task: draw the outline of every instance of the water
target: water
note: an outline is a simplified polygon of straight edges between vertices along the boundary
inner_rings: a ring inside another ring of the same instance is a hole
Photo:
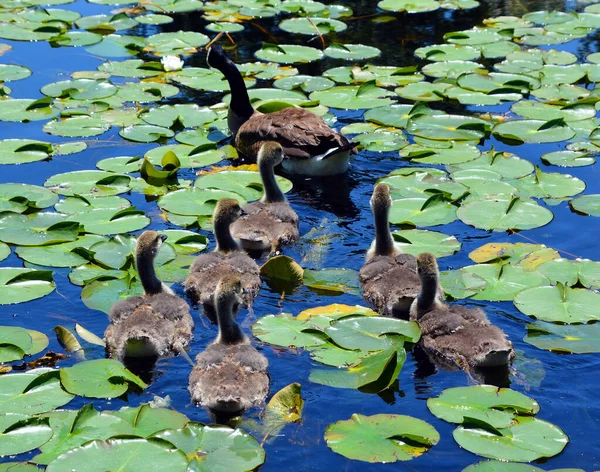
[[[263,471],[298,470],[381,470],[388,466],[350,461],[328,449],[322,436],[328,424],[349,418],[354,412],[368,415],[380,413],[407,414],[427,421],[439,431],[442,440],[431,451],[416,460],[394,465],[395,470],[460,470],[481,458],[459,448],[452,438],[454,426],[431,415],[426,407],[426,399],[439,394],[445,388],[473,384],[473,380],[464,372],[438,372],[426,376],[410,352],[397,383],[379,395],[330,388],[308,382],[311,362],[307,353],[287,351],[257,344],[269,360],[272,393],[293,382],[301,382],[305,406],[302,424],[289,425],[266,445],[267,458]],[[517,362],[510,387],[534,397],[542,407],[538,417],[560,426],[571,439],[563,453],[541,465],[546,469],[580,467],[589,470],[600,468],[600,454],[596,373],[600,363],[597,355],[560,355],[536,349],[522,341],[530,319],[516,310],[512,303],[471,302],[483,308],[510,337],[524,362]],[[284,251],[307,268],[337,267],[360,268],[373,231],[369,205],[374,180],[405,164],[394,152],[381,154],[362,152],[352,163],[349,175],[320,183],[317,179],[297,179],[288,199],[301,217],[301,235],[317,227],[319,235],[329,236],[328,243],[315,254],[302,240]],[[375,1],[343,1],[354,9],[355,16],[342,36],[358,43],[377,45],[384,53],[373,63],[402,66],[419,63],[412,53],[416,47],[442,42],[443,33],[468,28],[491,16],[518,14],[545,8],[569,11],[579,6],[570,1],[483,2],[481,7],[467,12],[437,12],[425,15],[398,16],[398,21],[375,25],[365,16],[374,13]],[[600,250],[593,235],[600,227],[598,219],[574,215],[565,202],[551,208],[555,216],[550,225],[516,235],[478,231],[458,221],[437,229],[457,237],[464,244],[459,254],[439,260],[442,271],[470,264],[467,253],[488,242],[538,242],[560,250],[564,254],[600,260]],[[2,307],[2,322],[41,330],[51,338],[50,349],[61,351],[51,329],[58,324],[72,327],[75,321],[101,336],[107,325],[106,315],[87,309],[80,300],[80,288],[68,283],[68,269],[54,270],[57,290],[47,297],[24,304]],[[42,85],[67,78],[76,70],[93,70],[104,61],[80,48],[52,48],[46,43],[3,42],[12,43],[14,50],[1,57],[2,62],[24,65],[34,70],[30,78],[10,84],[13,98],[39,98]],[[92,141],[87,151],[71,156],[58,156],[47,162],[2,167],[0,182],[20,182],[40,185],[55,173],[94,168],[97,161],[109,157],[142,154],[156,144],[142,145],[124,142],[114,129]],[[192,405],[186,388],[190,367],[182,357],[159,362],[152,384],[142,395],[130,395],[128,400],[94,401],[96,408],[117,409],[126,404],[136,405],[157,396],[171,398],[173,407],[197,421],[209,422],[206,412]],[[306,308],[333,303],[362,304],[362,298],[353,295],[321,296],[303,287],[283,299],[264,285],[254,307],[255,316],[283,312],[298,313]],[[127,33],[144,36],[163,31],[203,31],[204,23],[196,13],[174,15],[174,23],[158,27],[141,25]],[[43,134],[41,122],[0,124],[0,138],[30,138],[63,143],[65,139]],[[565,146],[545,145],[508,146],[491,138],[482,147],[513,152],[539,165],[539,155]],[[251,61],[257,42],[270,40],[268,35],[249,25],[245,33],[236,35],[238,61]],[[194,313],[197,324],[190,355],[195,356],[215,337],[216,329],[204,318]],[[150,228],[172,228],[160,216],[155,201],[136,194],[126,196],[153,219]],[[588,193],[600,193],[600,174],[597,166],[562,170],[586,181]],[[186,91],[162,103],[183,103],[214,104],[219,97],[214,94]],[[597,34],[559,47],[582,57],[599,49]],[[108,7],[78,1],[64,7],[88,15],[109,12]],[[261,22],[284,43],[300,43],[307,39],[277,30],[273,19]],[[343,62],[328,60],[299,67],[301,73],[317,74]],[[339,112],[338,126],[362,119],[361,112]],[[185,60],[190,65],[205,67],[202,52]],[[103,348],[86,349],[87,359],[104,357]],[[1,266],[22,266],[22,261],[13,253]],[[246,330],[254,319],[244,312],[240,316]],[[79,408],[85,401],[76,398],[68,407]],[[490,108],[495,113],[507,112],[508,106]],[[193,171],[182,171],[181,177],[194,178]],[[70,358],[59,365],[68,366],[75,361]],[[183,296],[180,285],[175,288]]]

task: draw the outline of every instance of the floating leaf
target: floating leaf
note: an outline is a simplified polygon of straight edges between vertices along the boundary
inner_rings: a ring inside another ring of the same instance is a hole
[[[30,263],[42,266],[57,267],[74,267],[89,262],[92,255],[88,252],[93,245],[106,239],[98,235],[87,234],[77,238],[75,241],[38,247],[37,246],[17,247],[15,251],[18,256]]]
[[[48,441],[51,437],[53,433],[51,428],[47,425],[45,421],[37,418],[33,418],[12,426],[0,434],[0,456],[15,455],[26,452],[39,447]]]
[[[403,224],[415,226],[432,226],[450,223],[456,219],[456,207],[447,201],[440,195],[435,194],[428,198],[406,198],[393,201],[389,217],[389,221],[394,224]]]
[[[534,286],[517,294],[514,298],[515,306],[522,312],[528,315],[544,321],[568,323],[585,323],[589,321],[600,319],[598,314],[597,305],[600,301],[600,293],[585,289],[566,287],[561,284],[555,286]]]
[[[600,216],[600,195],[592,194],[594,195],[585,195],[581,196],[569,201],[569,205],[574,212],[580,213],[585,215],[596,216]]]
[[[401,415],[381,414],[370,416],[353,414],[349,420],[337,422],[328,426],[325,433],[325,439],[328,445],[333,451],[350,459],[373,463],[385,463],[410,460],[423,454],[440,441],[440,437],[437,431],[429,424],[419,419]]]
[[[113,398],[121,396],[129,390],[136,387],[140,389],[146,388],[146,384],[127,369],[118,361],[110,359],[98,359],[79,363],[72,367],[61,369],[60,374],[61,383],[68,392],[85,397],[102,398]]]
[[[472,418],[486,423],[496,428],[506,428],[511,426],[517,415],[534,415],[539,412],[540,406],[534,399],[530,398],[519,392],[506,388],[500,388],[489,385],[476,385],[478,386],[460,387],[445,389],[440,396],[427,399],[427,406],[432,414],[448,422],[460,424],[464,422],[466,418]]]
[[[451,255],[460,250],[462,244],[453,236],[449,236],[438,231],[416,230],[407,230],[393,231],[392,234],[396,247],[398,247],[405,253],[414,255],[415,257],[420,253],[425,252],[429,252],[438,258]]]
[[[466,271],[478,276],[485,280],[486,284],[485,288],[478,293],[471,297],[477,300],[502,301],[510,301],[522,290],[547,284],[548,280],[545,276],[536,271],[528,271],[521,267],[513,266],[509,264],[479,264],[461,268]]]
[[[415,135],[420,137],[437,141],[453,140],[456,141],[478,141],[486,135],[490,128],[490,123],[484,120],[477,118],[460,115],[453,115],[446,114],[442,115],[417,115],[408,120],[407,131]]]
[[[384,349],[389,343],[384,335],[395,334],[402,336],[409,342],[416,343],[420,337],[420,330],[417,323],[398,319],[375,316],[371,317],[359,316],[361,317],[346,317],[332,323],[330,327],[326,328],[325,332],[337,346],[347,349],[358,349],[370,351],[375,351]]]
[[[264,316],[252,325],[252,334],[262,341],[287,347],[304,348],[322,345],[326,343],[327,336],[313,328],[310,324],[300,320],[287,313],[283,313],[279,315],[270,315]]]
[[[506,142],[509,144],[536,143],[550,143],[568,140],[574,137],[576,133],[573,129],[568,126],[562,118],[551,121],[533,120],[515,120],[507,121],[497,124],[492,130],[492,134],[498,139]]]
[[[324,50],[325,56],[337,59],[354,60],[361,60],[373,58],[378,56],[382,53],[378,48],[361,44],[345,44],[333,43]]]
[[[49,369],[36,369],[26,373],[22,373],[0,376],[0,414],[9,414],[14,413],[18,414],[33,415],[53,410],[68,403],[74,397],[61,388],[58,371],[53,371]]]
[[[317,291],[335,293],[333,294],[351,293],[357,295],[359,294],[358,273],[354,270],[342,268],[331,268],[329,269],[313,270],[305,269],[303,273],[303,281],[305,285]]]
[[[534,270],[544,263],[556,259],[560,257],[559,253],[555,250],[539,244],[519,243],[488,243],[473,251],[468,255],[472,260],[480,264],[485,263],[496,262],[502,260],[509,263],[513,266],[517,266],[529,271]]]
[[[561,353],[575,353],[580,354],[600,352],[600,324],[597,323],[584,325],[559,325],[552,323],[536,322],[527,326],[527,334],[524,339],[524,341],[537,347],[543,349]]]
[[[393,94],[389,91],[376,86],[375,81],[364,82],[361,86],[341,86],[330,88],[326,90],[312,92],[310,95],[310,100],[318,100],[321,104],[331,108],[348,109],[365,109],[389,105],[393,102],[388,97]]]
[[[51,271],[22,268],[0,267],[0,286],[2,289],[0,299],[0,305],[21,303],[39,298],[49,294],[55,289],[55,285]]]
[[[255,53],[256,58],[263,61],[287,64],[298,63],[306,63],[321,59],[323,57],[323,53],[317,49],[305,46],[278,44],[279,45],[264,43],[262,48]]]

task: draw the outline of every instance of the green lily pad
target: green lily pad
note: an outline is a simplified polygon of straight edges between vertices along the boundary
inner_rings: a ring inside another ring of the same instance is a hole
[[[65,215],[56,213],[40,212],[29,215],[22,215],[14,213],[6,213],[0,214],[0,240],[8,243],[17,244],[23,246],[36,246],[73,241],[76,239],[80,229],[78,223],[66,221]]]
[[[410,13],[421,13],[434,11],[440,8],[440,3],[435,0],[382,0],[376,5],[383,10]]]
[[[532,417],[519,417],[515,419],[515,424],[508,428],[494,429],[485,424],[481,425],[461,425],[453,433],[454,438],[460,446],[473,453],[489,458],[522,462],[530,462],[542,457],[551,457],[560,453],[568,442],[568,438],[560,428],[548,422]]]
[[[381,50],[375,47],[361,44],[349,44],[333,43],[324,50],[325,56],[336,59],[355,60],[361,60],[373,58],[378,56],[381,54]]]
[[[595,117],[596,111],[593,105],[584,103],[564,106],[558,106],[530,100],[522,100],[512,105],[511,111],[525,118],[535,120],[552,120],[562,118],[567,122],[583,120]]]
[[[168,128],[160,127],[162,126],[146,125],[141,124],[139,125],[128,126],[122,129],[119,133],[122,137],[131,141],[147,143],[170,138],[174,136],[174,132]]]
[[[540,244],[518,243],[487,243],[468,254],[471,259],[479,264],[502,261],[507,262],[516,267],[521,267],[528,271],[535,270],[542,264],[560,257],[559,253],[555,250]]]
[[[397,88],[395,91],[399,96],[408,100],[425,102],[440,101],[444,100],[445,96],[445,91],[453,85],[446,83],[439,83],[419,82],[417,83],[410,83],[402,87]]]
[[[87,31],[68,31],[52,39],[51,44],[57,44],[64,47],[74,47],[89,46],[102,42],[103,36],[99,34]]]
[[[534,166],[528,160],[520,158],[512,153],[502,152],[498,152],[493,150],[482,153],[481,156],[466,163],[456,164],[450,164],[445,167],[450,172],[454,172],[460,170],[474,169],[491,170],[497,173],[506,179],[517,178],[525,176],[534,171]]]
[[[73,80],[69,80],[52,83],[44,86],[40,91],[47,96],[57,98],[71,98],[77,100],[94,100],[109,97],[117,93],[118,88],[109,82],[105,81],[86,79],[77,79]]]
[[[223,198],[236,198],[241,205],[247,203],[241,195],[234,192],[214,189],[203,189],[193,188],[174,191],[160,198],[158,202],[159,207],[173,214],[177,215],[209,218],[212,217],[217,201]]]
[[[202,472],[221,470],[225,468],[232,470],[253,470],[259,467],[265,461],[265,452],[255,439],[247,433],[239,429],[233,429],[226,426],[214,425],[206,425],[190,422],[181,429],[170,429],[157,433],[155,437],[163,439],[174,445],[191,459],[187,470]]]
[[[0,243],[0,261],[4,260],[5,259],[9,256],[11,252],[11,247],[4,243]]]
[[[46,188],[33,185],[13,183],[7,183],[5,184],[0,184],[0,211],[8,211],[16,213],[22,213],[30,209],[39,209],[46,208],[55,204],[58,200],[58,196]]]
[[[140,59],[129,59],[131,60],[117,61],[108,61],[98,66],[98,70],[109,74],[113,76],[133,78],[140,78],[153,77],[162,74],[164,71],[161,63],[157,61],[150,61],[146,62]]]
[[[257,59],[268,62],[273,62],[287,64],[312,62],[321,59],[323,56],[323,52],[315,48],[306,46],[278,44],[278,45],[268,43],[264,43],[261,50],[256,51],[255,55]]]
[[[370,416],[353,414],[349,420],[339,421],[328,426],[325,433],[325,439],[329,447],[335,452],[353,460],[358,460],[371,463],[385,463],[410,460],[423,454],[439,442],[440,437],[438,432],[429,424],[419,419],[403,415],[381,414]]]
[[[60,377],[63,387],[70,393],[86,397],[101,398],[113,398],[121,396],[129,390],[134,388],[143,389],[147,386],[142,380],[127,369],[118,361],[111,359],[98,359],[79,363],[72,367],[60,369]]]
[[[129,207],[121,210],[109,208],[100,208],[89,210],[83,213],[77,213],[69,216],[68,220],[80,223],[83,227],[85,232],[105,235],[131,232],[139,230],[145,227],[150,223],[150,219],[146,217],[144,212],[133,207]]]
[[[6,139],[0,141],[0,164],[21,164],[49,159],[53,151],[51,144],[41,141],[25,139]]]
[[[196,52],[198,48],[209,43],[210,38],[202,33],[185,31],[176,31],[178,32],[161,33],[155,34],[146,38],[146,50],[160,56],[175,55],[188,55]]]
[[[125,438],[113,438],[106,441],[96,440],[75,448],[60,456],[49,464],[46,470],[52,472],[77,469],[82,463],[86,463],[86,469],[92,472],[110,470],[119,470],[123,472],[132,472],[155,467],[162,470],[167,470],[175,472],[185,472],[189,461],[184,452],[174,447],[171,443],[157,439]]]
[[[303,275],[303,281],[306,286],[320,292],[327,292],[335,294],[350,293],[360,295],[358,279],[358,273],[354,270],[342,268],[331,268],[329,269],[313,270],[305,269]]]
[[[600,293],[588,289],[572,288],[559,284],[555,286],[534,286],[517,294],[514,298],[514,304],[520,311],[528,315],[544,321],[568,323],[583,323],[599,319],[598,312],[595,308],[600,301]]]
[[[471,30],[467,30],[455,32],[445,33],[444,38],[447,42],[462,45],[466,45],[475,46],[499,42],[503,40],[503,37],[498,33],[490,29],[471,28]]]
[[[124,13],[118,13],[114,15],[95,15],[82,17],[75,22],[75,24],[78,28],[100,33],[101,34],[109,34],[118,31],[132,28],[137,25],[137,21],[133,18],[131,18]]]
[[[201,145],[197,146],[182,144],[170,145],[162,146],[149,150],[145,155],[152,164],[156,166],[161,164],[164,157],[168,152],[173,152],[179,160],[180,168],[192,168],[203,167],[215,164],[221,161],[225,156],[224,152],[216,149],[212,149],[208,146]]]
[[[11,455],[16,455],[38,448],[49,440],[53,434],[52,430],[45,421],[37,418],[32,418],[16,425],[10,427],[0,435],[0,455],[4,456]]]
[[[513,266],[509,264],[478,264],[462,268],[463,271],[469,272],[482,278],[486,283],[485,288],[470,298],[477,300],[500,301],[512,301],[518,293],[528,288],[542,286],[548,284],[548,279],[542,274],[536,271],[528,271],[521,267]]]
[[[393,231],[392,235],[394,239],[395,246],[400,248],[404,253],[416,256],[421,253],[426,252],[432,253],[436,258],[452,255],[461,249],[461,243],[453,236],[449,236],[440,232],[412,229],[414,230],[403,230]]]
[[[228,170],[210,174],[206,174],[199,177],[195,182],[194,187],[197,189],[217,189],[223,191],[234,192],[242,196],[248,201],[256,200],[260,198],[263,192],[262,187],[262,181],[258,172],[239,170]],[[277,176],[276,179],[281,190],[286,194],[292,187],[292,183],[287,179]]]
[[[470,46],[463,46],[455,44],[438,44],[430,46],[422,47],[415,50],[415,56],[432,61],[469,61],[479,59],[481,52],[477,49]]]
[[[486,135],[490,128],[490,123],[482,119],[460,115],[453,115],[446,114],[442,115],[418,115],[410,118],[407,127],[407,131],[416,136],[437,141],[453,140],[456,141],[478,141]]]
[[[18,414],[33,415],[53,410],[66,404],[74,397],[62,389],[59,378],[59,372],[48,369],[36,369],[25,373],[17,373],[0,377],[0,414]]]
[[[592,195],[584,195],[576,198],[570,201],[569,205],[573,211],[581,214],[593,216],[600,216],[600,195],[590,194]]]
[[[451,423],[462,424],[466,418],[472,418],[486,423],[496,428],[506,428],[511,426],[518,415],[534,415],[539,412],[539,404],[533,399],[519,392],[506,388],[500,388],[489,385],[476,385],[478,386],[460,387],[445,389],[440,396],[427,399],[427,406],[431,413],[439,418]]]
[[[151,109],[140,116],[143,120],[152,125],[161,126],[169,128],[178,123],[185,128],[189,128],[193,127],[202,126],[215,120],[217,117],[216,113],[208,107],[201,107],[195,104],[178,104],[176,105],[165,105]]]
[[[253,335],[262,341],[286,347],[302,348],[306,348],[324,345],[327,341],[327,336],[314,328],[307,322],[299,320],[287,312],[279,315],[267,315],[262,317],[252,325],[252,331]]]
[[[502,461],[489,460],[487,461],[482,461],[467,467],[461,472],[498,472],[502,471],[507,472],[543,472],[547,469],[543,469],[530,465],[532,464],[513,463],[509,463]],[[554,469],[549,472],[583,472],[583,469],[567,468],[569,469]]]
[[[26,355],[30,355],[38,353],[47,347],[49,342],[47,336],[40,332],[13,326],[0,326],[0,362],[10,362],[21,359]]]
[[[573,151],[566,150],[562,151],[558,151],[546,153],[541,156],[543,162],[548,165],[554,165],[562,167],[579,167],[592,165],[596,162],[595,157],[584,151]]]
[[[347,27],[345,23],[341,21],[327,18],[312,17],[296,17],[294,18],[286,19],[279,23],[279,28],[290,33],[312,35],[324,35],[333,32],[339,32],[344,31]]]
[[[7,82],[21,80],[26,78],[31,75],[31,70],[25,67],[16,65],[8,64],[0,64],[0,82]]]
[[[394,94],[389,91],[376,86],[375,81],[364,82],[361,86],[341,86],[335,87],[325,90],[312,92],[310,95],[310,100],[318,100],[321,104],[331,108],[348,109],[365,109],[379,107],[388,105],[392,103],[391,99],[386,98]]]
[[[352,141],[360,143],[361,147],[369,151],[376,152],[386,152],[398,150],[408,145],[408,141],[401,131],[388,132],[383,130],[370,133],[365,133],[357,135],[352,138]]]
[[[291,90],[299,87],[305,92],[309,93],[314,91],[325,90],[331,88],[336,84],[334,82],[325,77],[314,77],[306,75],[296,75],[298,76],[285,77],[275,80],[273,85],[284,90]]]
[[[101,135],[107,131],[111,126],[110,124],[99,118],[95,118],[90,116],[79,116],[70,118],[62,120],[56,120],[48,122],[43,126],[43,130],[47,133],[54,135],[66,137],[89,137]]]
[[[445,293],[456,299],[469,298],[481,291],[484,290],[487,284],[485,280],[480,276],[461,269],[445,271],[440,272],[440,283]]]
[[[153,25],[159,25],[171,23],[173,22],[173,18],[167,15],[155,14],[144,14],[146,15],[136,16],[135,19],[138,23]]]
[[[580,354],[600,352],[600,324],[597,323],[584,325],[559,325],[552,323],[536,322],[527,326],[527,332],[524,341],[537,347],[543,349],[561,353],[575,353]]]
[[[117,93],[117,97],[127,102],[152,102],[159,101],[165,98],[171,97],[179,93],[179,89],[172,85],[154,82],[129,82],[120,86]]]
[[[407,341],[415,343],[420,339],[420,330],[416,322],[410,322],[398,319],[379,317],[370,317],[360,316],[358,317],[346,317],[340,320],[333,322],[330,327],[325,329],[325,333],[339,346],[346,349],[358,349],[370,351],[375,351],[384,349],[387,345],[384,334],[397,334],[403,336]]]
[[[423,164],[432,164],[443,165],[460,164],[475,160],[479,157],[481,153],[477,147],[470,143],[460,142],[452,142],[447,146],[430,146],[419,144],[412,144],[404,148],[400,151],[399,155],[416,163]]]
[[[125,174],[119,174],[95,170],[83,170],[54,175],[44,182],[44,186],[49,188],[56,193],[67,196],[82,195],[86,197],[91,196],[112,196],[129,191],[130,187],[131,177]]]
[[[78,237],[75,241],[38,247],[17,247],[15,251],[17,255],[29,263],[41,266],[58,267],[74,267],[89,262],[91,256],[87,253],[91,246],[106,239],[102,236],[91,234]]]
[[[438,78],[455,79],[464,74],[471,73],[484,67],[481,64],[469,61],[454,60],[450,61],[443,61],[435,62],[425,65],[422,69],[423,73],[431,77]]]
[[[440,195],[434,195],[428,198],[406,198],[393,201],[392,207],[390,211],[389,221],[394,224],[403,224],[417,227],[428,226],[435,226],[450,223],[456,219],[456,207],[447,201]]]
[[[462,204],[456,213],[457,217],[466,224],[489,231],[502,231],[519,229],[521,230],[541,227],[547,224],[554,218],[551,211],[541,206],[531,199],[520,198],[513,195],[500,194],[488,196],[476,197]]]
[[[535,143],[550,143],[568,140],[574,137],[576,133],[573,129],[568,126],[562,118],[549,121],[537,120],[513,120],[500,123],[494,126],[492,133],[496,138],[510,144]]]
[[[533,197],[542,198],[561,198],[573,196],[582,192],[585,188],[585,183],[581,180],[567,174],[557,173],[545,173],[537,166],[534,174],[511,182],[523,192]]]
[[[427,172],[421,172],[417,171],[407,175],[392,175],[379,180],[378,183],[383,183],[388,185],[391,190],[391,195],[393,199],[400,197],[410,198],[413,197],[428,197],[432,194],[441,194],[449,200],[454,202],[467,194],[468,188],[461,184],[453,181],[445,176],[441,176],[433,175]]]

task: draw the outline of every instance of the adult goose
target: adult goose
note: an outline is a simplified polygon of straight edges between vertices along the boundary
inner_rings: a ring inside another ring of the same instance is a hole
[[[252,301],[260,289],[261,281],[258,267],[255,261],[246,254],[237,240],[232,237],[229,226],[245,213],[235,199],[222,199],[217,203],[213,216],[214,232],[217,245],[213,252],[199,255],[191,265],[189,274],[184,283],[186,293],[194,303],[203,305],[208,311],[209,317],[214,311],[214,294],[220,279],[228,275],[236,275],[240,277],[243,290],[242,299],[245,305],[251,305]],[[237,311],[237,305],[233,308]]]
[[[235,275],[227,275],[220,280],[214,295],[219,332],[215,341],[196,357],[195,365],[189,377],[189,391],[194,402],[209,409],[215,414],[235,414],[248,408],[262,405],[269,391],[268,360],[252,346],[249,339],[235,322],[233,308],[240,303],[242,294],[242,285],[239,277]]]
[[[231,232],[234,238],[238,240],[243,248],[247,250],[266,251],[274,250],[282,245],[291,243],[298,238],[298,216],[290,206],[285,196],[279,187],[275,178],[274,167],[283,161],[284,157],[283,150],[280,144],[276,142],[264,142],[261,147],[258,154],[258,165],[264,189],[263,197],[258,201],[246,204],[242,209],[248,214],[243,216],[233,223],[231,227]]]
[[[228,125],[232,135],[232,142],[239,152],[251,160],[256,160],[258,152],[265,141],[275,141],[280,143],[288,159],[281,164],[288,173],[315,176],[323,176],[339,174],[347,171],[350,154],[356,153],[357,143],[351,143],[347,138],[331,129],[320,116],[300,107],[288,107],[276,112],[264,114],[254,109],[250,101],[243,78],[235,64],[220,46],[214,45],[208,49],[206,61],[209,67],[217,69],[224,75],[230,85],[231,99],[228,112]]]
[[[110,323],[105,332],[104,336],[107,348],[112,357],[122,360],[126,358],[159,357],[177,353],[191,341],[194,324],[187,303],[174,294],[172,290],[159,280],[155,272],[153,261],[166,237],[154,231],[146,231],[139,236],[136,246],[136,267],[144,292],[144,296],[133,296],[115,303],[109,313]]]
[[[366,255],[366,261],[359,273],[359,279],[364,298],[375,306],[376,310],[382,314],[403,318],[408,318],[410,307],[415,297],[419,294],[420,282],[417,272],[416,257],[405,253],[395,244],[389,229],[388,217],[392,202],[389,187],[384,184],[376,184],[370,203],[374,219],[375,237]]]
[[[421,344],[424,351],[434,359],[440,360],[445,364],[453,363],[461,368],[480,368],[506,366],[513,362],[514,356],[513,346],[501,329],[491,324],[484,311],[478,308],[469,308],[459,305],[446,305],[440,300],[439,271],[436,259],[431,253],[421,253],[417,259],[418,273],[421,283],[421,292],[411,305],[410,318],[418,322],[422,332]]]

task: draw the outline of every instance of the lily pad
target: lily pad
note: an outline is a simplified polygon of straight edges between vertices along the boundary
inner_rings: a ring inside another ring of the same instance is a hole
[[[35,210],[49,207],[55,204],[58,200],[58,196],[46,188],[27,184],[8,183],[4,184],[0,184],[0,211],[8,211],[16,213],[22,213],[31,209]]]
[[[527,334],[524,339],[524,341],[537,347],[543,349],[561,353],[573,353],[580,354],[600,352],[600,324],[597,323],[584,325],[559,325],[552,323],[536,322],[527,326]]]
[[[542,286],[548,284],[548,279],[540,273],[535,271],[527,271],[521,267],[513,266],[509,264],[479,264],[465,267],[462,270],[469,272],[480,277],[485,280],[486,284],[484,289],[470,298],[477,300],[500,301],[510,301],[517,296],[518,293],[529,288]]]
[[[34,246],[73,241],[77,238],[80,228],[78,223],[66,221],[65,216],[57,213],[43,212],[36,213],[29,215],[23,215],[5,212],[0,215],[0,240],[8,243],[17,244],[23,246]]]
[[[407,131],[417,136],[436,141],[444,141],[448,140],[461,141],[478,141],[486,135],[490,128],[490,123],[484,120],[477,118],[460,115],[454,115],[445,114],[441,115],[419,115],[412,117],[408,122]]]
[[[324,50],[324,55],[335,59],[356,60],[363,60],[373,58],[378,56],[381,54],[381,50],[375,47],[361,44],[349,44],[333,43]]]
[[[381,317],[370,317],[360,316],[358,317],[346,317],[340,320],[333,322],[330,327],[325,329],[325,333],[339,346],[346,349],[358,349],[370,351],[375,351],[384,349],[387,345],[385,338],[387,334],[397,334],[404,337],[409,342],[416,343],[420,337],[420,330],[416,322],[408,322],[404,320]]]
[[[4,456],[15,455],[29,451],[38,448],[49,440],[53,434],[52,430],[45,421],[37,418],[32,418],[16,425],[10,426],[7,430],[0,434],[0,455]]]
[[[463,164],[449,164],[446,167],[449,172],[454,172],[460,170],[474,169],[491,170],[497,173],[506,179],[523,177],[534,171],[534,166],[527,160],[519,157],[511,153],[505,152],[498,152],[493,149],[482,153],[480,157]]]
[[[568,140],[575,136],[575,131],[566,124],[563,118],[559,118],[551,121],[535,120],[513,120],[500,123],[494,126],[492,133],[496,138],[510,144],[535,143],[550,143]]]
[[[589,321],[600,319],[596,306],[600,301],[600,293],[588,289],[572,288],[559,284],[555,286],[534,286],[517,294],[514,298],[514,304],[521,312],[544,321],[568,323],[585,323]]]
[[[456,219],[456,207],[447,201],[440,195],[434,195],[428,198],[406,198],[393,201],[389,217],[389,221],[394,224],[408,225],[419,227],[440,225],[450,223]]]
[[[263,192],[262,185],[262,181],[258,172],[239,170],[226,170],[224,171],[202,175],[194,182],[194,187],[199,190],[206,189],[212,189],[230,192],[234,192],[242,196],[248,201],[258,200],[261,196]],[[277,176],[276,180],[282,192],[287,193],[292,187],[291,181],[282,177]]]
[[[101,398],[113,398],[121,396],[129,390],[134,388],[143,389],[147,386],[142,380],[127,369],[118,361],[111,359],[98,359],[79,363],[72,367],[61,369],[60,374],[61,383],[65,389],[70,393],[86,397]]]
[[[56,120],[48,122],[44,125],[43,130],[47,133],[54,135],[66,137],[89,137],[101,135],[107,131],[112,126],[101,119],[83,115],[62,120]]]
[[[559,253],[555,250],[540,244],[518,243],[487,243],[468,254],[471,259],[479,264],[502,261],[510,263],[512,266],[521,267],[528,271],[534,270],[546,262],[551,261],[560,257]]]
[[[476,385],[478,386],[460,387],[445,389],[440,396],[427,399],[427,406],[432,414],[448,422],[460,424],[464,422],[466,418],[473,418],[489,424],[495,428],[506,428],[511,426],[517,415],[534,415],[539,412],[539,404],[533,399],[519,392],[506,388],[500,388],[489,385]]]
[[[345,23],[341,21],[327,18],[312,17],[296,17],[294,18],[287,19],[279,23],[279,28],[290,33],[312,35],[325,35],[331,32],[339,32],[344,31],[347,27]]]
[[[287,347],[302,348],[308,348],[322,345],[327,342],[327,336],[321,332],[311,327],[311,325],[292,316],[291,314],[285,313],[278,315],[270,315],[264,316],[252,325],[252,331],[253,335],[262,341]]]
[[[91,196],[112,196],[129,191],[131,179],[130,175],[93,170],[83,170],[54,175],[44,182],[44,186],[49,188],[56,193],[67,196],[82,195],[86,197]]]
[[[87,253],[91,246],[106,239],[102,236],[91,234],[78,237],[75,241],[38,247],[17,247],[15,251],[17,255],[29,263],[41,266],[58,267],[74,267],[89,262],[90,257]]]
[[[558,151],[546,153],[541,156],[543,162],[548,165],[554,165],[562,167],[579,167],[593,165],[596,161],[595,157],[584,151],[573,151],[566,150],[562,151]]]
[[[256,58],[263,61],[287,64],[312,62],[320,59],[323,57],[323,53],[318,49],[306,46],[278,44],[278,45],[268,43],[264,43],[261,49],[255,53]]]
[[[600,216],[600,195],[590,194],[592,195],[584,195],[576,198],[570,201],[569,205],[571,209],[578,213],[586,215],[595,216]]]
[[[410,460],[421,455],[437,444],[440,438],[439,433],[430,425],[422,420],[403,415],[381,414],[370,416],[354,414],[349,420],[337,422],[328,426],[325,433],[325,439],[328,445],[333,451],[350,459],[373,463],[384,463]]]
[[[44,160],[49,158],[52,153],[52,146],[48,143],[41,141],[25,139],[6,139],[0,141],[0,164],[22,164]]]
[[[333,294],[351,293],[356,295],[360,295],[358,280],[358,273],[354,270],[342,268],[331,268],[329,269],[313,270],[305,269],[303,275],[303,281],[306,286],[318,291]]]
[[[376,81],[370,81],[358,86],[341,86],[335,87],[325,90],[312,92],[310,95],[310,100],[318,100],[321,104],[331,108],[348,109],[365,109],[384,106],[388,105],[392,103],[391,99],[386,97],[393,95],[392,92],[376,86]]]
[[[414,230],[403,230],[393,231],[392,235],[394,239],[395,246],[400,248],[402,252],[416,256],[421,253],[426,252],[432,253],[436,258],[452,255],[461,249],[461,243],[453,236],[449,236],[440,232],[412,229]]]
[[[188,55],[196,52],[198,48],[209,43],[210,38],[202,33],[186,31],[176,31],[178,32],[161,33],[155,34],[146,38],[147,47],[144,49],[158,56],[177,55]]]

